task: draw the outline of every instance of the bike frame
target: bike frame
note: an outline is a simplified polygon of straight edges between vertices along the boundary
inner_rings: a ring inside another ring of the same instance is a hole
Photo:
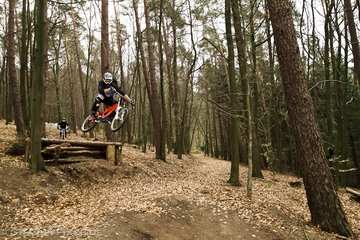
[[[125,106],[125,104],[122,104],[123,95],[117,92],[115,92],[115,95],[118,95],[120,98],[117,103],[114,103],[114,104],[110,106],[106,106],[104,110],[104,111],[98,113],[97,117],[99,121],[105,122],[107,121],[109,116],[113,113],[115,112],[116,113],[115,117],[117,117],[119,110]]]
[[[101,119],[105,119],[109,117],[118,107],[118,103],[115,103],[117,104],[112,104],[114,105],[110,106],[105,107],[104,111],[98,113],[98,118]]]

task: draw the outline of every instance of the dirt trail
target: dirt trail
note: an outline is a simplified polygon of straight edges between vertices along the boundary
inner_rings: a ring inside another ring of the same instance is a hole
[[[199,156],[189,160],[196,163],[195,168],[190,168],[182,173],[183,178],[180,180],[170,178],[154,179],[148,184],[135,184],[128,193],[138,192],[143,193],[137,196],[143,200],[146,206],[151,205],[152,209],[144,209],[133,211],[127,211],[107,216],[101,225],[97,227],[101,238],[108,239],[124,239],[128,240],[139,239],[156,239],[165,240],[172,239],[176,240],[187,239],[241,239],[245,240],[268,239],[282,239],[278,235],[263,229],[260,230],[240,219],[234,211],[224,211],[211,204],[209,206],[202,197],[209,193],[206,186],[212,179],[219,177],[219,172],[214,171],[213,162],[205,160]],[[113,196],[109,196],[109,201],[117,198]]]
[[[120,166],[113,166],[112,163],[101,160],[87,160],[79,163],[56,166],[52,165],[47,166],[48,171],[37,175],[31,175],[19,158],[12,158],[4,154],[4,144],[14,136],[3,134],[0,139],[0,239],[92,239],[96,240],[113,239],[135,240],[146,239],[174,240],[181,239],[242,239],[246,240],[267,239],[271,240],[280,239],[288,240],[293,239],[337,239],[337,236],[322,232],[318,229],[308,224],[309,214],[303,187],[293,188],[289,186],[289,181],[299,180],[294,177],[283,175],[273,176],[269,171],[263,171],[265,179],[253,179],[253,200],[246,199],[245,187],[232,187],[226,184],[230,166],[229,162],[208,158],[201,155],[195,155],[179,160],[170,154],[166,163],[153,159],[153,153],[142,154],[139,150],[127,146],[124,150],[124,163]],[[352,202],[344,191],[340,190],[339,194],[342,200],[346,212],[355,232],[360,233],[360,205]],[[245,178],[247,169],[241,166],[240,177]]]
[[[281,239],[275,234],[267,230],[257,228],[247,223],[238,216],[235,211],[224,211],[206,200],[210,187],[206,185],[221,175],[225,168],[219,171],[218,166],[213,166],[214,162],[228,168],[228,163],[207,161],[199,157],[180,161],[173,159],[165,163],[154,160],[136,150],[127,149],[128,158],[122,167],[118,168],[112,167],[101,161],[91,163],[93,167],[88,167],[89,163],[77,164],[70,166],[63,166],[58,169],[54,167],[47,173],[34,177],[21,173],[24,179],[33,183],[22,189],[26,192],[27,198],[16,197],[14,202],[7,202],[6,207],[7,212],[3,211],[5,221],[1,223],[0,239],[122,239],[126,240],[157,239]],[[61,175],[67,175],[68,179],[72,184],[64,183],[60,188],[59,184],[67,178],[60,178]],[[10,186],[11,177],[6,178],[3,174],[3,182]],[[17,172],[10,172],[6,170],[10,175],[15,176]],[[37,186],[39,180],[41,188]],[[15,192],[13,188],[9,187],[11,191]],[[22,185],[18,181],[16,185]]]

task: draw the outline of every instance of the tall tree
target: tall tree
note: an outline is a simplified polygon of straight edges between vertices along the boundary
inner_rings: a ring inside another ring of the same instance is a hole
[[[260,123],[259,104],[260,99],[259,88],[259,79],[257,71],[258,69],[257,64],[257,60],[255,36],[256,32],[255,31],[255,14],[257,10],[257,0],[253,0],[249,3],[251,4],[250,9],[250,40],[251,58],[253,64],[251,74],[254,84],[253,90],[254,94],[252,104],[250,104],[250,108],[247,109],[249,116],[248,118],[252,118],[251,114],[253,113],[254,116],[253,121],[250,121],[249,125],[254,125],[251,135],[249,135],[249,143],[251,138],[252,140],[251,144],[252,148],[252,157],[248,159],[253,161],[252,175],[255,177],[263,178],[261,170],[261,147],[259,129],[260,131],[259,121]],[[250,91],[246,95],[250,98]]]
[[[327,116],[327,133],[329,140],[329,142],[333,143],[333,127],[334,129],[333,122],[333,110],[332,87],[332,83],[329,81],[331,77],[330,70],[330,44],[332,31],[331,30],[331,14],[332,4],[327,0],[326,0],[324,8],[325,14],[324,30],[325,34],[324,53],[324,62],[325,80],[327,80],[326,87],[326,96],[327,106],[329,106],[329,112],[328,110],[326,114]]]
[[[19,91],[18,84],[16,67],[15,62],[15,12],[16,0],[9,0],[8,28],[7,36],[6,40],[7,44],[7,54],[8,72],[8,76],[10,91],[14,113],[15,122],[16,126],[17,138],[19,141],[23,141],[25,136],[24,121],[23,117]]]
[[[231,22],[231,0],[225,0],[225,13],[226,33],[226,37],[228,49],[228,59],[227,57],[228,65],[229,86],[230,104],[230,109],[235,113],[231,118],[229,133],[230,135],[231,163],[231,169],[229,183],[236,186],[240,185],[239,178],[239,165],[240,161],[239,156],[239,127],[238,118],[236,115],[236,111],[234,111],[236,108],[236,90],[235,75],[234,46],[232,37]]]
[[[160,151],[163,156],[162,157],[163,160],[166,160],[166,147],[165,142],[167,138],[167,127],[166,104],[165,100],[164,79],[164,70],[163,39],[162,32],[163,16],[164,4],[164,0],[160,0],[160,6],[159,23],[158,32],[159,30],[158,36],[159,54],[160,62],[159,60],[160,80],[160,85],[161,107],[161,113],[162,111],[161,118],[162,129],[161,136],[161,147]]]
[[[153,43],[154,43],[153,37],[153,33],[151,31],[151,26],[150,22],[149,9],[147,0],[144,0],[144,10],[146,29],[146,37],[148,57],[149,75],[149,82],[146,82],[150,89],[150,94],[151,100],[149,100],[151,106],[151,110],[153,122],[154,132],[153,131],[154,136],[154,140],[156,151],[156,158],[160,159],[165,161],[166,157],[165,144],[165,140],[163,132],[164,129],[162,125],[162,115],[166,113],[162,113],[161,107],[159,99],[158,86],[156,80],[155,63],[155,59]]]
[[[110,52],[109,31],[109,25],[108,4],[109,6],[108,0],[101,0],[101,53],[101,78],[106,71],[110,71]],[[112,140],[113,136],[113,135],[108,124],[105,128],[105,132],[107,140]]]
[[[172,70],[173,78],[173,88],[172,86],[173,94],[173,99],[172,103],[173,107],[172,108],[174,112],[175,126],[175,152],[176,152],[179,159],[182,159],[182,155],[183,153],[180,149],[180,144],[181,139],[180,134],[180,122],[179,103],[178,88],[179,90],[178,81],[178,68],[177,63],[178,65],[177,43],[178,39],[177,34],[177,20],[176,11],[175,11],[174,11],[171,21],[172,26],[173,48]],[[177,8],[176,7],[176,1],[174,0],[172,2],[172,6],[174,10]]]
[[[138,0],[133,0],[133,4],[135,13],[136,26],[137,38],[138,47],[140,51],[140,55],[142,63],[144,79],[146,84],[146,88],[148,95],[149,102],[152,119],[154,140],[156,151],[156,158],[158,159],[165,160],[166,156],[165,147],[162,147],[161,144],[166,142],[161,139],[162,124],[161,121],[161,109],[158,92],[156,80],[155,64],[155,60],[153,44],[153,38],[151,30],[148,5],[146,0],[144,0],[144,7],[146,26],[146,37],[148,57],[148,62],[146,59],[145,54],[145,50],[143,44],[143,37],[141,31],[139,14],[138,13]]]
[[[31,94],[32,99],[31,104],[31,169],[36,172],[45,168],[44,162],[41,155],[41,125],[41,117],[43,102],[44,79],[45,75],[44,72],[46,71],[45,66],[46,66],[45,59],[47,59],[47,53],[45,49],[47,38],[46,26],[47,16],[47,0],[37,0],[35,3],[35,13],[36,18],[35,29],[35,53],[34,58],[35,62],[34,67],[34,74],[32,83]]]
[[[26,127],[27,131],[29,127],[29,118],[28,120],[29,113],[28,109],[27,96],[28,92],[26,90],[27,83],[28,65],[28,36],[27,31],[28,31],[27,27],[28,23],[27,18],[27,0],[23,0],[22,2],[21,25],[21,34],[20,57],[20,88],[21,104],[24,123]]]
[[[292,128],[297,147],[297,151],[303,160],[302,164],[304,184],[312,221],[313,225],[319,225],[321,229],[331,232],[335,232],[345,236],[352,236],[353,234],[338,197],[331,173],[326,161],[319,131],[315,120],[313,102],[308,90],[304,72],[304,68],[301,62],[294,24],[292,14],[292,3],[288,0],[273,0],[268,2],[268,6],[271,20],[274,32],[275,42],[285,94],[289,116],[289,120]]]
[[[242,25],[242,21],[240,13],[240,1],[231,1],[232,7],[231,9],[233,18],[235,34],[235,38],[237,50],[237,56],[239,68],[239,72],[241,91],[242,98],[241,98],[243,110],[243,116],[245,119],[244,124],[245,136],[245,140],[241,141],[240,146],[241,148],[240,155],[244,160],[249,158],[249,154],[248,156],[249,151],[248,146],[249,148],[249,140],[248,138],[250,135],[248,123],[249,115],[250,113],[247,108],[250,103],[248,103],[249,99],[250,99],[248,95],[249,91],[249,84],[248,80],[246,76],[247,72],[246,47],[246,43],[244,35],[244,30]]]
[[[354,59],[354,71],[355,77],[358,82],[359,85],[360,83],[360,51],[359,40],[357,36],[356,27],[351,1],[352,0],[344,0],[344,8],[347,20],[347,24],[349,29],[350,36],[352,48],[352,51]]]
[[[102,76],[106,71],[110,70],[110,59],[109,54],[110,48],[109,37],[108,8],[108,0],[101,0],[101,51],[101,70]]]

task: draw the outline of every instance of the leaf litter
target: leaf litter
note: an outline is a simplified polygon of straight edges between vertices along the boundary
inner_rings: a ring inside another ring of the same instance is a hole
[[[35,175],[30,174],[21,157],[10,157],[3,154],[4,150],[14,141],[15,128],[11,125],[6,126],[0,121],[0,170],[14,169],[25,176],[26,181],[16,180],[10,178],[6,184],[1,180],[0,185],[0,238],[12,236],[11,240],[22,237],[26,239],[58,235],[71,238],[90,238],[97,235],[97,226],[103,224],[110,214],[129,212],[152,214],[160,217],[168,215],[175,219],[192,219],[191,215],[173,213],[183,210],[180,205],[169,204],[169,199],[180,198],[200,208],[205,206],[224,224],[231,224],[234,214],[245,222],[259,229],[263,229],[278,234],[279,239],[340,239],[337,235],[324,232],[310,224],[310,216],[303,187],[293,189],[288,182],[299,181],[297,177],[263,171],[264,179],[253,179],[253,198],[249,201],[244,187],[233,187],[226,184],[230,167],[229,162],[214,159],[200,155],[185,156],[183,160],[179,160],[173,155],[169,155],[166,163],[154,159],[152,152],[144,154],[131,146],[124,147],[124,164],[117,167],[106,161],[93,160],[66,166],[58,166],[48,167],[48,172]],[[340,188],[338,192],[348,218],[355,233],[360,235],[360,204],[350,199],[346,191]],[[247,168],[242,166],[240,172],[242,183],[246,182]],[[8,183],[13,180],[18,192],[11,188]],[[71,171],[77,172],[76,178]]]

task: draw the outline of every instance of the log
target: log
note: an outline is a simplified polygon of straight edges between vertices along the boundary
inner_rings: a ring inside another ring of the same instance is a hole
[[[118,165],[121,164],[122,160],[121,155],[122,151],[122,147],[120,146],[108,145],[110,146],[107,146],[106,154],[106,158],[109,162],[110,161],[114,162],[114,165]]]
[[[75,151],[90,150],[93,148],[81,147],[71,146],[67,147],[69,146],[64,146],[64,147],[60,145],[52,145],[50,146],[45,148],[46,151],[54,151],[59,148],[62,151],[70,151],[68,152]],[[96,150],[96,148],[93,149]]]
[[[50,149],[46,149],[42,151],[42,155],[46,160],[53,159],[58,160],[59,158],[63,158],[81,156],[85,156],[93,158],[105,158],[106,156],[104,151],[98,150],[88,150],[68,151],[62,151],[61,149],[57,150]]]
[[[104,158],[105,154],[104,151],[100,151],[86,150],[81,150],[77,151],[61,151],[60,153],[60,157],[65,157],[63,158],[70,156],[89,156],[95,158]]]
[[[351,193],[353,197],[355,200],[360,202],[360,190],[352,189],[354,188],[348,188],[347,186],[346,191],[350,193]]]
[[[108,145],[106,151],[106,160],[111,161],[113,161],[115,164],[116,160],[116,147],[113,145]]]
[[[56,161],[56,162],[52,160],[54,159],[46,160],[45,159],[45,163],[48,165],[56,165],[67,164],[71,164],[83,162],[88,161],[88,159],[79,158],[71,159],[73,158],[69,158],[63,159],[61,158]]]
[[[115,161],[115,165],[116,165],[122,164],[122,146],[118,147],[117,148],[117,153],[116,151],[117,157]]]
[[[70,157],[73,156],[86,156],[98,158],[105,158],[110,161],[114,162],[115,166],[122,162],[121,156],[122,148],[122,144],[117,142],[78,141],[70,140],[66,140],[52,139],[42,138],[42,147],[45,148],[42,152],[43,157],[46,159],[56,158],[55,159]]]
[[[102,148],[105,150],[108,145],[112,145],[120,147],[122,144],[118,142],[112,142],[84,141],[67,140],[53,139],[41,138],[42,146],[45,147],[54,144],[70,144],[71,146],[90,147],[95,147]]]

